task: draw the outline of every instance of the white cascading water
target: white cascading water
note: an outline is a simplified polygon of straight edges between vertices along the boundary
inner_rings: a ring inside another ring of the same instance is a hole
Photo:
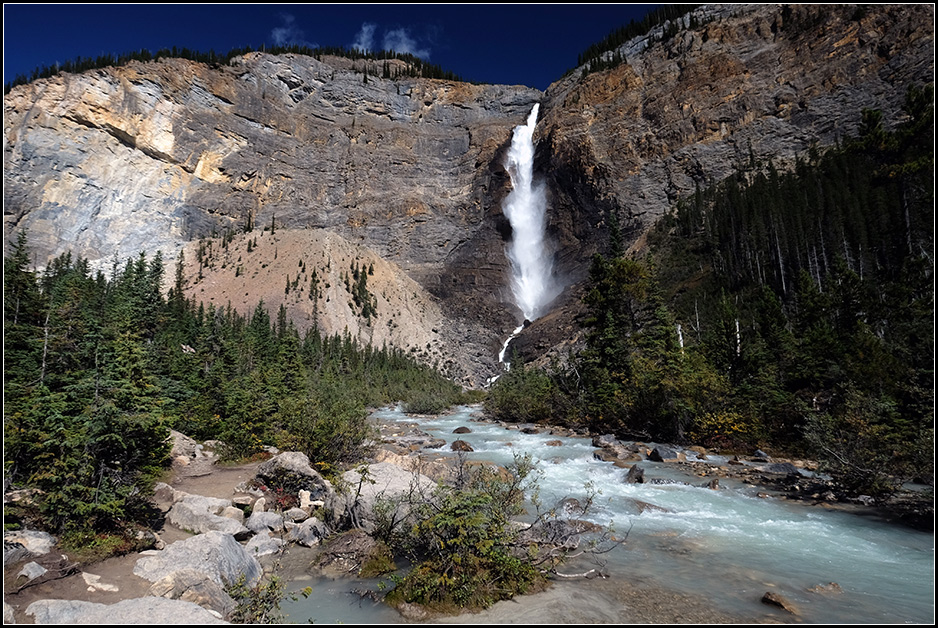
[[[535,104],[525,125],[515,127],[505,166],[510,176],[513,188],[504,203],[503,212],[508,219],[512,228],[512,240],[508,250],[512,273],[512,291],[517,305],[527,320],[533,321],[545,313],[547,307],[559,293],[552,274],[552,253],[546,239],[546,199],[543,187],[534,183],[533,178],[534,144],[533,135],[537,120],[539,105]]]
[[[506,339],[500,352],[498,358],[499,363],[505,363],[507,365],[505,362],[505,357],[507,352],[508,346],[513,338],[514,339],[523,329],[525,325],[521,325],[514,329],[510,336]]]
[[[505,341],[498,355],[498,362],[502,367],[502,368],[506,373],[510,368],[510,363],[505,360],[509,344],[524,328],[523,324],[515,328]],[[496,375],[487,379],[486,386],[490,386],[496,382],[501,375]]]
[[[511,286],[516,304],[527,321],[533,321],[545,313],[547,307],[560,292],[552,272],[552,253],[546,239],[546,199],[543,187],[534,183],[533,171],[534,149],[533,135],[537,121],[539,105],[535,104],[524,125],[515,127],[505,166],[512,184],[512,192],[506,197],[503,207],[503,212],[512,227],[512,240],[507,251],[512,271]],[[523,324],[516,328],[506,340],[498,357],[499,364],[507,371],[510,365],[505,359],[509,343],[525,328]],[[488,384],[493,384],[498,376],[489,379]]]

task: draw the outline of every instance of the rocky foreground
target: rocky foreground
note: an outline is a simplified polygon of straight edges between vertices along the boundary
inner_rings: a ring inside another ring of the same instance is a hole
[[[444,443],[413,426],[382,426],[382,442],[364,478],[360,469],[344,473],[338,487],[321,476],[299,452],[281,452],[264,462],[238,467],[219,467],[211,450],[175,433],[173,484],[158,484],[154,500],[165,516],[164,525],[148,550],[84,567],[71,562],[49,534],[31,531],[6,532],[4,542],[4,623],[226,623],[234,617],[236,604],[227,587],[241,579],[251,587],[275,566],[284,549],[309,552],[308,570],[355,577],[374,552],[377,543],[367,534],[375,530],[375,500],[418,490],[429,494],[438,482],[453,481],[453,466],[437,453]],[[568,584],[515,601],[499,604],[481,614],[444,619],[464,623],[546,620],[545,612],[572,622],[606,623],[630,620],[657,623],[735,623],[752,619],[731,617],[714,609],[708,601],[631,581],[627,584],[596,581]],[[812,464],[799,461],[774,461],[760,451],[753,457],[716,462],[702,448],[682,449],[621,442],[610,436],[594,437],[595,456],[630,470],[625,482],[645,482],[641,461],[647,459],[679,465],[716,491],[722,477],[787,490],[790,495],[832,506],[838,498],[808,471]],[[410,607],[404,621],[445,620]],[[604,602],[570,604],[571,586],[576,588],[575,600],[591,595]],[[784,607],[786,600],[762,600],[767,604]],[[544,429],[533,426],[511,426],[517,429]],[[640,503],[639,510],[656,506]]]

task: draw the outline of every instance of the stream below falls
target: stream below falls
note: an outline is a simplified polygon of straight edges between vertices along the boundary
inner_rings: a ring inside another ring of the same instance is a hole
[[[412,417],[397,409],[383,409],[372,414],[374,421],[417,423],[420,429],[449,442],[461,438],[474,448],[468,459],[486,460],[507,466],[516,453],[529,453],[540,463],[540,501],[549,507],[565,497],[585,499],[587,481],[600,491],[586,520],[613,527],[620,536],[628,532],[627,542],[602,557],[611,581],[639,578],[646,584],[704,597],[719,611],[756,620],[815,623],[933,623],[935,595],[934,535],[856,514],[772,497],[759,497],[757,487],[721,478],[719,491],[705,488],[705,479],[683,473],[677,465],[644,461],[646,483],[624,484],[625,469],[595,459],[589,438],[524,433],[482,421],[479,407],[460,407],[437,417]],[[352,588],[378,589],[379,581],[331,580],[310,577],[290,582],[291,591],[313,586],[313,596],[282,605],[288,622],[305,623],[311,618],[317,623],[406,623],[395,610],[348,593]],[[800,609],[797,618],[760,602],[767,590],[782,595]],[[569,587],[573,595],[592,581],[581,581],[560,581],[554,586]],[[843,592],[817,593],[808,589],[836,582]],[[665,509],[635,512],[636,499]],[[468,426],[472,433],[453,435],[454,428]],[[575,623],[574,618],[555,617],[553,623]],[[648,481],[658,478],[678,483],[655,484]]]

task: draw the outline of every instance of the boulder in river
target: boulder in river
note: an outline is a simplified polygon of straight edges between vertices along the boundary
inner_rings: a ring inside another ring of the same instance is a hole
[[[587,521],[575,519],[563,519],[559,518],[541,521],[524,530],[519,537],[520,542],[527,545],[533,544],[569,550],[576,549],[579,545],[582,534],[600,532],[602,527]]]
[[[604,435],[594,436],[592,440],[592,444],[594,447],[609,448],[613,448],[621,444],[620,443],[613,434],[608,434]]]
[[[808,592],[824,594],[840,594],[844,592],[842,588],[837,582],[828,582],[830,583],[817,585],[808,589]]]
[[[762,598],[762,603],[767,605],[776,607],[794,615],[800,615],[798,608],[793,603],[783,596],[774,592],[766,592]]]
[[[568,497],[561,500],[557,505],[556,510],[562,513],[565,517],[578,516],[585,514],[585,508],[577,498]]]
[[[645,483],[644,474],[644,469],[640,466],[636,464],[631,467],[629,471],[624,480],[627,483]]]
[[[685,461],[686,457],[682,452],[678,452],[676,449],[662,445],[658,445],[652,450],[648,456],[650,460],[658,462],[676,462]]]
[[[771,462],[771,457],[766,453],[760,449],[757,449],[753,454],[753,461],[758,462]]]
[[[799,476],[803,475],[800,469],[789,462],[784,462],[782,463],[770,463],[765,465],[760,468],[761,471],[765,472],[790,475],[793,474]]]
[[[635,509],[640,514],[647,512],[661,512],[665,513],[673,511],[666,508],[641,500],[629,498],[623,498],[623,503],[627,504]]]

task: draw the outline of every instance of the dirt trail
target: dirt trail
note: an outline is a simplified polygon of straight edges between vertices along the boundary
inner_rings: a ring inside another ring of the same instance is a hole
[[[13,608],[16,623],[33,623],[32,617],[25,614],[25,610],[33,601],[45,599],[79,600],[107,604],[112,604],[123,600],[145,596],[152,583],[135,575],[132,570],[140,555],[131,554],[108,559],[92,565],[83,566],[79,573],[67,577],[37,585],[27,587],[18,593],[10,593],[12,587],[4,586],[4,599]],[[258,463],[241,466],[214,466],[209,459],[193,460],[187,467],[175,467],[167,483],[179,490],[208,497],[231,498],[234,487],[253,476]],[[158,534],[166,545],[192,535],[168,523],[164,523]],[[100,587],[90,586],[83,573],[101,577],[97,581]]]

